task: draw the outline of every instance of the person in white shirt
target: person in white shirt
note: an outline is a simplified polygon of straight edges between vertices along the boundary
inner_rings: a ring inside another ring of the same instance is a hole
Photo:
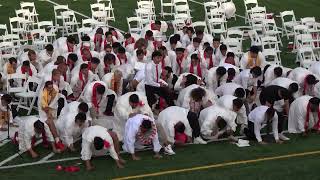
[[[241,129],[240,132],[242,133],[244,129],[247,125],[248,123],[246,111],[243,100],[234,96],[230,95],[226,95],[221,97],[217,100],[217,104],[222,107],[226,108],[236,113],[237,113],[237,124],[240,125]]]
[[[180,91],[185,88],[189,86],[189,85],[196,84],[201,85],[203,84],[203,80],[202,82],[201,78],[194,74],[190,73],[184,73],[180,75],[177,80],[175,84],[174,89],[176,91]]]
[[[74,112],[70,112],[66,114],[63,114],[65,115],[59,117],[56,123],[57,130],[60,138],[61,138],[63,144],[65,144],[70,150],[74,152],[76,149],[74,148],[74,144],[76,141],[81,135],[84,129],[89,126],[89,124],[86,118],[86,114],[82,112],[78,113]]]
[[[189,55],[195,52],[197,53],[201,51],[202,51],[201,40],[201,39],[196,37],[194,38],[193,39],[192,44],[189,44],[186,48],[187,51]]]
[[[313,129],[319,132],[320,130],[320,113],[319,102],[320,102],[319,98],[313,97],[306,95],[305,95],[296,99],[291,103],[289,111],[288,122],[288,129],[289,133],[302,133],[305,137],[309,131]]]
[[[218,62],[215,55],[214,54],[214,50],[213,48],[209,46],[210,47],[205,48],[203,53],[202,54],[201,59],[203,59],[206,65],[206,67],[208,70],[212,68],[213,67],[218,65]]]
[[[34,150],[34,146],[37,138],[41,136],[43,141],[42,142],[44,146],[48,146],[50,142],[53,152],[58,153],[62,152],[58,149],[57,149],[54,143],[54,139],[52,134],[47,124],[40,121],[38,117],[34,116],[25,116],[23,120],[19,126],[18,133],[16,133],[15,138],[19,138],[13,140],[18,141],[19,145],[19,149],[21,152],[28,151],[32,158],[36,158],[40,155]]]
[[[233,52],[227,52],[226,54],[226,58],[221,59],[220,61],[220,65],[223,64],[228,64],[238,67],[240,67],[240,63],[238,57],[237,58]]]
[[[218,67],[214,67],[212,68],[208,71],[206,80],[208,89],[212,91],[215,91],[216,89],[217,88],[223,84],[226,83],[227,77],[227,72],[225,67],[220,66]]]
[[[201,133],[203,138],[208,139],[216,140],[224,134],[228,135],[229,139],[231,140],[235,140],[232,133],[236,131],[236,122],[235,124],[237,114],[234,112],[222,107],[216,105],[212,106],[211,106],[204,109],[200,112],[199,120],[201,128]]]
[[[157,99],[156,101],[155,94],[156,94],[165,99],[166,103],[170,106],[174,105],[173,99],[172,97],[172,93],[168,87],[167,83],[163,80],[161,78],[162,69],[160,64],[162,55],[159,51],[155,51],[152,55],[152,61],[146,64],[145,71],[145,88],[146,94],[148,101],[149,106],[152,107],[152,105],[156,103]]]
[[[56,49],[58,50],[60,54],[58,55],[63,55],[67,53],[74,53],[76,52],[76,48],[77,48],[75,44],[76,44],[76,41],[74,37],[70,35],[71,36],[65,37],[61,37],[58,39],[53,43],[54,49]]]
[[[282,77],[283,75],[283,71],[281,67],[280,66],[272,65],[267,65],[264,67],[263,74],[263,78],[262,82],[264,86],[266,86],[270,85],[270,82],[275,79],[279,77]]]
[[[106,74],[111,72],[117,67],[121,64],[120,63],[116,58],[116,56],[112,53],[108,53],[103,57],[103,61],[100,64],[98,71],[99,77],[101,78]]]
[[[231,83],[226,83],[222,85],[215,90],[215,94],[218,96],[232,95],[239,98],[245,98],[246,93],[244,88],[240,85],[236,83],[230,82]]]
[[[120,62],[120,65],[125,64],[132,64],[132,63],[128,61],[131,60],[131,57],[129,53],[127,52],[126,51],[124,47],[120,46],[118,49],[117,53],[116,54],[116,60]]]
[[[241,69],[250,69],[257,66],[261,68],[264,68],[265,64],[266,66],[266,61],[264,56],[263,55],[260,51],[260,48],[256,46],[251,46],[250,49],[250,51],[246,53],[242,56],[242,58],[240,62],[241,66],[240,64]]]
[[[317,76],[318,79],[320,79],[320,62],[318,61],[314,63],[310,66],[309,71],[310,71]]]
[[[39,61],[42,65],[43,67],[49,63],[55,61],[58,55],[58,54],[57,50],[55,50],[52,44],[49,44],[45,46],[45,49],[41,50],[38,55],[39,57]]]
[[[183,67],[184,67],[187,60],[187,57],[188,55],[184,48],[176,48],[175,52],[175,56],[173,57],[172,66],[174,74],[179,75],[183,73]]]
[[[290,101],[291,103],[294,99],[295,98],[299,97],[299,91],[298,93],[299,87],[298,83],[288,78],[283,77],[279,77],[271,81],[269,85],[275,85],[288,89],[288,90],[290,94]]]
[[[105,83],[101,81],[93,81],[95,82],[88,83],[84,89],[83,93],[80,95],[80,99],[85,102],[90,106],[91,106],[91,111],[93,119],[97,119],[99,117],[103,114],[107,116],[113,116],[112,108],[116,97],[115,94],[108,89],[105,87],[107,87]]]
[[[89,109],[90,108],[88,104],[84,102],[74,101],[65,105],[62,109],[60,113],[59,119],[60,117],[65,117],[65,114],[71,113],[75,114],[80,113],[85,113],[86,115],[86,120],[87,120],[89,125],[93,124],[92,123],[92,118],[90,114]]]
[[[94,155],[98,155],[105,154],[108,150],[110,154],[110,155],[115,161],[118,168],[123,168],[124,166],[122,165],[126,162],[120,157],[120,148],[119,141],[115,133],[106,129],[106,128],[99,126],[92,126],[85,129],[82,135],[82,141],[81,158],[84,162],[85,160],[86,169],[89,171],[94,169],[94,167],[91,162],[91,157]]]
[[[113,91],[114,91],[117,96],[121,96],[123,92],[122,87],[123,89],[123,76],[121,71],[120,70],[116,70],[112,73],[105,74],[102,78],[102,80],[107,86],[107,88]]]
[[[34,67],[34,66],[30,64],[31,63],[27,60],[25,61],[23,61],[22,65],[17,68],[16,73],[23,74],[25,74],[27,77],[32,76],[37,76],[37,71]]]
[[[154,121],[155,120],[150,117],[145,115],[139,114],[136,115],[128,119],[125,126],[124,135],[124,139],[123,141],[124,143],[122,147],[124,151],[130,153],[133,160],[140,160],[140,157],[136,156],[135,149],[140,149],[151,145],[153,146],[153,150],[155,153],[154,157],[158,159],[162,158],[162,157],[159,153],[162,147],[160,144],[157,131],[156,125]]]
[[[292,80],[297,82],[299,84],[300,88],[300,93],[303,95],[308,95],[313,96],[314,94],[313,89],[314,91],[314,85],[318,82],[316,78],[311,71],[301,67],[297,67],[291,71],[287,77]]]
[[[192,36],[193,38],[194,31],[193,27],[188,27],[186,31],[186,34],[183,35],[181,40],[182,42],[182,47],[186,48],[190,43],[191,45]]]
[[[234,78],[233,82],[234,82],[240,85],[246,90],[246,94],[249,99],[248,102],[251,103],[255,101],[257,94],[258,81],[259,75],[260,77],[262,73],[260,67],[257,66],[251,69],[246,69],[242,71]]]
[[[250,139],[252,139],[257,140],[259,144],[266,144],[266,142],[262,140],[261,133],[261,129],[266,126],[267,126],[267,132],[269,132],[272,124],[272,129],[274,138],[276,142],[280,144],[284,143],[280,140],[279,141],[278,126],[278,118],[277,114],[274,109],[267,106],[257,106],[253,111],[252,110],[248,116],[248,128],[245,128],[244,131],[245,135]]]
[[[185,72],[197,75],[199,77],[202,79],[202,78],[206,77],[207,71],[205,62],[203,62],[201,58],[200,60],[198,54],[192,54],[190,58],[188,58],[186,64],[185,62],[184,71]]]

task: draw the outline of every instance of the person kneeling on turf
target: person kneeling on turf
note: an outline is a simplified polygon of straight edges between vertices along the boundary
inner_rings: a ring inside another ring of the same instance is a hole
[[[115,160],[117,167],[121,168],[125,167],[122,165],[126,162],[121,158],[119,153],[120,151],[119,141],[117,136],[114,132],[110,131],[103,127],[99,126],[92,126],[87,128],[86,128],[82,135],[82,143],[81,158],[84,162],[85,160],[86,169],[89,171],[94,169],[93,165],[91,163],[91,158],[93,154],[96,155],[103,153],[105,153],[107,149],[108,150],[110,154],[111,157]]]
[[[153,146],[153,150],[155,153],[154,157],[157,159],[163,158],[162,157],[159,153],[162,147],[159,142],[157,130],[156,125],[153,119],[148,116],[140,114],[137,114],[127,120],[124,131],[123,150],[130,153],[132,157],[133,160],[140,160],[140,157],[135,156],[135,149],[142,149],[146,147],[151,145]]]
[[[15,134],[15,136],[14,140],[16,140],[17,135],[18,137],[19,149],[21,152],[28,151],[32,157],[32,158],[36,158],[39,156],[37,152],[33,149],[37,138],[41,136],[43,141],[42,142],[44,146],[48,146],[49,141],[52,147],[54,153],[60,153],[60,150],[55,147],[54,140],[53,136],[47,124],[40,121],[38,117],[33,116],[29,116],[24,118],[19,127],[18,133]]]

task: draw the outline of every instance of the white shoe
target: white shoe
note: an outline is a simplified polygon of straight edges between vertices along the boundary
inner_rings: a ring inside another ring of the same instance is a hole
[[[285,134],[280,133],[279,134],[279,139],[285,141],[289,141],[291,139],[287,137],[284,135]]]
[[[165,154],[171,155],[175,155],[175,153],[172,149],[172,148],[170,144],[164,147]]]
[[[201,138],[202,137],[198,137],[194,139],[193,143],[196,144],[206,144],[208,143]]]

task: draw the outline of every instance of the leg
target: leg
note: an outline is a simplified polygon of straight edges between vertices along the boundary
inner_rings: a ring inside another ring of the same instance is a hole
[[[106,113],[106,115],[111,116],[113,116],[112,109],[114,103],[115,97],[115,95],[111,94],[113,95],[109,95],[107,96],[108,98],[107,106],[105,111]]]
[[[61,111],[65,105],[64,100],[63,98],[59,98],[58,103],[57,116],[58,118],[59,116]]]
[[[145,89],[148,103],[151,108],[152,106],[152,105],[156,103],[155,92],[155,88],[157,87],[148,86],[150,85],[145,85]]]
[[[48,125],[51,132],[55,140],[58,138],[59,138],[55,124],[54,124],[52,115],[49,115],[47,120],[46,123]]]
[[[251,140],[256,140],[256,138],[254,132],[254,123],[250,121],[248,121],[248,127],[244,129],[244,134]]]
[[[200,136],[200,127],[197,114],[189,111],[187,116],[191,129],[192,127],[192,132],[193,138],[196,138]]]

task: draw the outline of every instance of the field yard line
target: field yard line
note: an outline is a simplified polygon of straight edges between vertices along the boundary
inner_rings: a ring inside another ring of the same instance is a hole
[[[47,159],[49,159],[55,155],[55,153],[51,152],[51,153],[44,157],[40,160],[37,162],[44,162],[49,160]]]
[[[259,162],[275,160],[283,159],[288,158],[306,156],[311,155],[320,154],[320,149],[319,151],[315,151],[300,153],[291,154],[285,155],[268,157],[255,159],[249,160],[235,161],[223,163],[195,167],[182,169],[172,170],[164,171],[155,173],[145,174],[133,176],[122,177],[118,178],[114,178],[113,180],[123,180],[140,178],[151,177],[165,175],[178,173],[194,171],[209,169],[214,168],[229,166],[236,165],[245,164],[249,164]]]
[[[14,159],[20,155],[21,154],[27,151],[22,151],[24,152],[19,152],[15,154],[0,162],[0,167],[10,161]],[[35,145],[35,146],[39,144],[40,144],[41,140],[40,140],[36,142]]]
[[[90,19],[92,18],[84,14],[77,11],[73,10],[69,8],[69,10],[71,10],[75,12],[75,14],[79,15],[86,18]],[[53,1],[49,0],[43,0],[50,3],[54,5],[61,5]],[[122,33],[124,33],[126,32],[118,28],[108,25],[106,26],[113,28],[114,28],[118,30]]]
[[[6,144],[12,140],[5,139],[7,140],[3,140],[0,144],[0,147],[4,146]]]
[[[200,5],[204,5],[205,4],[194,0],[189,0],[189,1]]]

